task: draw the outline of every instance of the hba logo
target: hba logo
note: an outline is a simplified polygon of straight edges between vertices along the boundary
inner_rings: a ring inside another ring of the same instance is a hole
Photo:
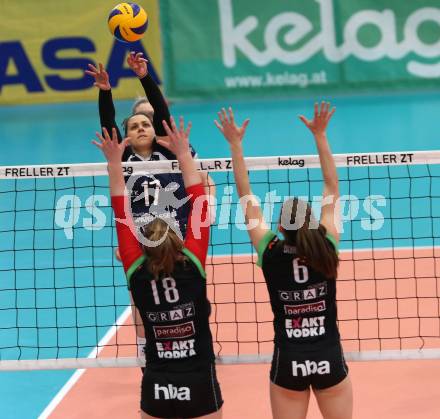
[[[303,377],[315,374],[321,375],[330,374],[330,365],[329,361],[322,361],[318,362],[306,360],[304,364],[293,361],[292,364],[292,373],[294,377],[301,376]]]
[[[160,400],[162,395],[164,400],[178,400],[185,401],[183,400],[189,401],[191,400],[190,395],[190,389],[187,387],[175,387],[170,384],[167,386],[159,386],[159,384],[155,384],[154,391],[154,396],[155,400]]]
[[[310,34],[316,31],[312,21],[302,14],[290,10],[273,16],[267,24],[263,31],[260,27],[261,37],[264,41],[265,50],[258,49],[249,39],[258,28],[259,22],[257,16],[249,16],[238,22],[234,21],[232,0],[219,0],[221,34],[223,53],[223,62],[226,67],[234,67],[237,62],[237,50],[257,66],[263,67],[275,60],[287,65],[302,64],[321,52],[329,62],[338,63],[352,56],[362,61],[370,62],[384,59],[399,60],[413,53],[426,59],[440,58],[440,40],[436,36],[436,42],[421,39],[420,34],[421,26],[428,22],[440,25],[440,8],[430,7],[418,8],[404,20],[403,16],[396,16],[396,11],[389,9],[378,10],[364,9],[352,14],[342,27],[343,41],[337,46],[333,0],[314,0],[318,5],[320,13],[320,31],[310,38]],[[440,62],[428,64],[410,59],[406,65],[407,71],[414,76],[431,78],[440,77]],[[366,36],[367,42],[360,41],[360,36]],[[280,42],[280,38],[285,42],[284,49]],[[381,35],[377,41],[377,29]],[[298,44],[302,46],[294,48]],[[302,41],[311,38],[306,42]]]

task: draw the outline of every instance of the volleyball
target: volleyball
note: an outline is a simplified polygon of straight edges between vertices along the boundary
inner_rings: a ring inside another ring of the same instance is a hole
[[[119,41],[126,42],[135,42],[142,38],[148,26],[148,15],[142,7],[135,3],[125,3],[125,2],[117,5],[112,9],[109,15],[108,22],[109,30]]]

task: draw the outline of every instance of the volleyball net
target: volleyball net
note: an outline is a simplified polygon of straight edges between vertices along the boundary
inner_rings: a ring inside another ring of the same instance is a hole
[[[125,277],[120,263],[114,256],[117,240],[109,196],[106,164],[76,164],[68,165],[0,167],[0,370],[137,366],[143,362],[136,357],[136,340]],[[338,321],[347,360],[440,358],[440,151],[424,151],[335,155],[340,182],[342,221],[339,275],[337,281]],[[209,172],[217,187],[217,202],[211,207],[216,216],[211,231],[207,269],[208,295],[212,305],[211,324],[215,350],[220,363],[269,362],[273,348],[273,319],[265,283],[250,242],[235,187],[230,159],[198,160],[199,169]],[[318,218],[323,184],[318,155],[251,158],[246,159],[254,194],[260,199],[266,221],[276,230],[281,204],[287,197],[296,196],[310,201]],[[294,318],[322,311],[319,297],[326,293],[324,283],[308,289],[306,293],[286,293],[283,297]],[[161,161],[125,164],[125,174],[164,173],[179,171],[177,162]],[[153,312],[148,315],[165,326],[170,320],[170,313]],[[172,315],[185,316],[184,306]]]

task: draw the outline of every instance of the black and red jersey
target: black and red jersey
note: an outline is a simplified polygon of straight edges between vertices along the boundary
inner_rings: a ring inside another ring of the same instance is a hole
[[[304,350],[317,349],[325,345],[339,341],[340,335],[337,327],[336,288],[336,278],[329,279],[305,264],[297,255],[295,246],[288,245],[284,240],[280,240],[273,232],[269,231],[260,242],[258,248],[258,265],[262,267],[269,294],[274,319],[275,342],[280,349]],[[333,248],[337,252],[336,242],[332,236],[327,235],[326,239],[332,243]]]
[[[194,362],[212,362],[214,358],[211,332],[209,326],[210,304],[207,298],[205,264],[209,238],[209,226],[201,226],[201,220],[205,221],[207,214],[207,201],[203,199],[205,193],[202,183],[186,189],[191,205],[187,234],[184,244],[182,260],[177,262],[173,271],[169,276],[165,275],[155,279],[149,270],[148,257],[142,250],[138,241],[128,226],[120,222],[116,223],[121,257],[134,303],[142,318],[147,342],[146,348],[147,365],[164,367],[168,369],[180,369],[192,366]],[[128,205],[124,196],[112,197],[112,204],[117,219],[125,219],[124,204]],[[196,211],[192,218],[194,204],[202,206],[201,212]]]

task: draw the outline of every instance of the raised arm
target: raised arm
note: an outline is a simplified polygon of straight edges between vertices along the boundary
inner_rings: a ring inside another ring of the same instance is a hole
[[[188,188],[193,185],[201,183],[201,179],[191,153],[188,140],[191,128],[191,124],[190,122],[185,130],[182,116],[179,120],[179,128],[178,130],[173,117],[171,117],[169,125],[164,119],[163,126],[166,133],[166,138],[158,139],[158,143],[171,151],[176,157],[179,163],[184,182],[185,188]]]
[[[330,103],[322,102],[320,106],[316,102],[314,109],[314,118],[310,121],[302,115],[299,117],[301,120],[313,134],[316,144],[319,156],[324,182],[320,222],[335,239],[339,242],[340,221],[339,187],[337,171],[333,156],[328,141],[326,131],[329,122],[335,111],[335,107],[330,110]]]
[[[204,268],[208,248],[209,236],[208,203],[208,199],[205,193],[203,185],[190,149],[188,139],[191,126],[190,123],[185,131],[184,126],[183,117],[180,118],[179,128],[178,130],[172,117],[171,118],[171,127],[164,120],[163,123],[167,136],[157,140],[160,144],[168,149],[175,154],[179,162],[187,194],[190,198],[191,208],[188,220],[187,232],[185,240],[185,247],[191,251],[198,259]]]
[[[251,190],[248,173],[243,156],[242,142],[249,120],[245,120],[242,126],[238,127],[235,122],[233,111],[230,107],[227,114],[225,109],[218,113],[220,122],[214,121],[216,126],[222,133],[230,146],[232,156],[233,170],[238,193],[242,206],[248,231],[254,248],[258,251],[258,246],[261,240],[269,229],[265,221],[259,204]]]
[[[166,101],[161,91],[151,76],[148,72],[148,60],[142,57],[143,53],[137,53],[131,52],[127,58],[127,63],[129,66],[136,74],[140,80],[144,90],[145,94],[154,110],[153,125],[157,137],[165,137],[167,134],[162,123],[165,120],[170,127],[170,112]]]
[[[112,129],[112,137],[110,137],[106,129],[103,127],[103,134],[95,133],[100,142],[92,141],[96,146],[101,149],[108,162],[108,168],[110,192],[112,204],[116,219],[116,228],[118,237],[119,249],[124,269],[127,274],[128,279],[130,275],[130,269],[142,255],[141,247],[134,233],[135,231],[131,215],[126,211],[129,207],[129,202],[125,192],[125,184],[121,161],[122,155],[127,144],[128,140],[124,139],[121,143],[118,143],[116,129]]]
[[[111,86],[109,80],[109,75],[100,62],[97,67],[91,64],[88,65],[90,70],[84,71],[95,79],[94,85],[99,89],[99,101],[98,99],[99,114],[101,127],[105,128],[110,133],[115,128],[118,142],[122,142],[122,136],[116,122],[116,114],[112,96]],[[131,153],[130,147],[125,147],[122,158],[124,162]]]

